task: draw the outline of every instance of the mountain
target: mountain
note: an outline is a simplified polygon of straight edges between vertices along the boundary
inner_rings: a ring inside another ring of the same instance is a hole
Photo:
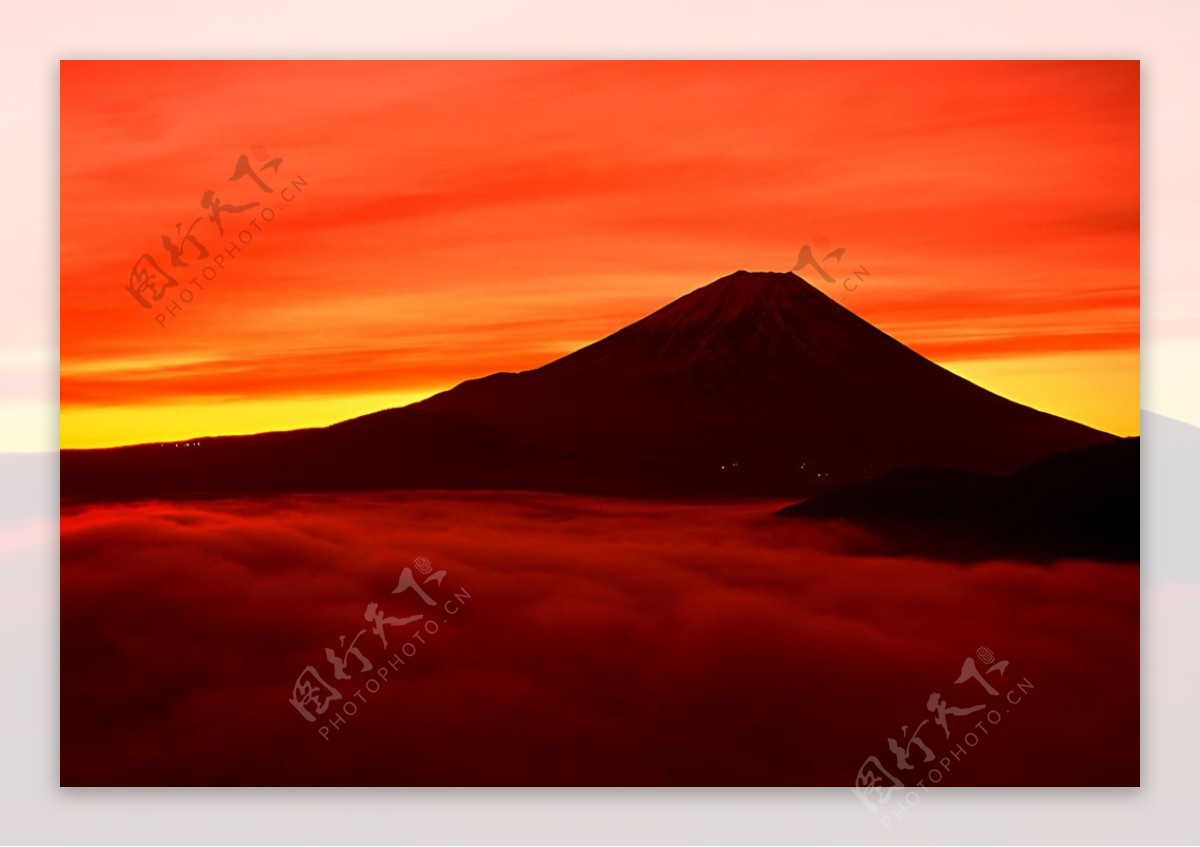
[[[1045,562],[1063,558],[1084,558],[1133,563],[1140,560],[1140,439],[1135,437],[1062,453],[1039,461],[1010,476],[939,468],[908,468],[891,471],[869,481],[856,483],[781,510],[779,516],[792,519],[847,520],[864,527],[890,551],[972,560],[1006,557]]]
[[[929,465],[1006,473],[1051,453],[1113,440],[1112,436],[1004,399],[944,370],[853,314],[794,274],[739,271],[686,295],[616,333],[533,371],[491,374],[419,402],[318,429],[198,440],[191,446],[164,444],[62,453],[62,497],[71,501],[380,488],[519,488],[644,496],[803,496],[906,465]]]

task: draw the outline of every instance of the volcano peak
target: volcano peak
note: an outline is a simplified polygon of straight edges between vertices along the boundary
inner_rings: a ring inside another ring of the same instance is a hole
[[[194,451],[155,451],[150,447],[63,454],[63,491],[85,497],[368,488],[521,488],[649,495],[801,495],[914,464],[1007,473],[1049,454],[1113,440],[1112,436],[1004,399],[951,373],[860,318],[794,273],[737,271],[691,292],[600,340],[536,369],[473,379],[411,406],[382,411],[323,429],[208,440],[201,461]]]

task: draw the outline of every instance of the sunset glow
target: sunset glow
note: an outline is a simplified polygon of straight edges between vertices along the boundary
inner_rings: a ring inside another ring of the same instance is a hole
[[[800,272],[837,301],[932,360],[1008,398],[1121,435],[1138,433],[1139,269],[1139,71],[1137,62],[735,62],[461,62],[63,62],[61,68],[61,446],[93,447],[322,425],[416,400],[490,372],[528,370],[579,348],[736,269],[788,271],[805,244],[846,251],[824,265],[840,279],[860,267],[868,271],[852,291]],[[163,302],[191,295],[160,323],[125,290],[131,268],[147,252],[180,281]],[[200,201],[210,189],[226,204],[261,204],[223,217],[223,236]],[[210,257],[185,242],[181,267],[172,267],[161,236],[180,240],[198,217],[193,232]],[[248,177],[228,181],[243,154],[272,191],[264,193]],[[224,264],[208,280],[200,271],[222,255]]]

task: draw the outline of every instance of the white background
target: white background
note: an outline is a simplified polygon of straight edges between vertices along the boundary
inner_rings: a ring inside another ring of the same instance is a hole
[[[1143,788],[1116,790],[940,790],[922,797],[908,817],[887,829],[844,789],[662,790],[286,790],[62,789],[58,787],[57,401],[58,397],[58,60],[66,58],[1090,58],[1142,60],[1143,218],[1143,409],[1200,425],[1200,250],[1199,2],[960,2],[715,3],[422,2],[416,3],[151,2],[15,4],[8,0],[0,13],[0,127],[4,153],[0,233],[0,410],[0,450],[44,451],[0,479],[0,840],[25,842],[176,843],[586,842],[725,843],[1197,843],[1197,667],[1193,646],[1200,642],[1200,591],[1192,526],[1200,456],[1193,430],[1143,429]]]

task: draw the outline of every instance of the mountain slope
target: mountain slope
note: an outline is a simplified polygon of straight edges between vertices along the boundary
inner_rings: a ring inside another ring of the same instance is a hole
[[[973,560],[992,559],[1006,556],[1038,562],[1064,558],[1085,558],[1136,563],[1140,556],[1140,438],[1133,437],[1053,456],[1033,463],[1012,476],[946,469],[910,468],[895,470],[871,480],[847,486],[781,510],[778,515],[787,519],[848,520],[866,528],[888,548],[914,554]]]
[[[848,311],[793,274],[739,272],[716,281],[593,344],[535,370],[474,379],[424,401],[315,430],[202,440],[196,448],[154,445],[99,451],[63,451],[62,497],[79,500],[276,491],[412,487],[526,488],[651,496],[804,495],[906,465],[932,465],[1006,473],[1048,454],[1112,440],[1113,436],[1007,401],[935,365]]]

